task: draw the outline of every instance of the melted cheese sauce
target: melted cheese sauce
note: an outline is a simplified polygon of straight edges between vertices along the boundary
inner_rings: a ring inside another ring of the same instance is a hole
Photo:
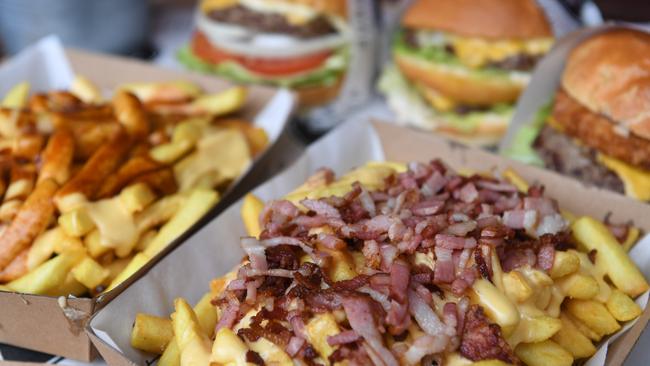
[[[113,198],[85,204],[84,208],[90,217],[99,231],[102,245],[112,248],[117,248],[126,247],[134,245],[138,238],[138,231],[132,213],[128,211],[121,201],[118,196]]]

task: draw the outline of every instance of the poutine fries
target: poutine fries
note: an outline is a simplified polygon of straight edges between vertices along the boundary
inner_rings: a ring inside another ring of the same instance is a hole
[[[624,251],[628,236],[618,241],[604,223],[589,217],[576,217],[559,211],[556,202],[544,196],[542,187],[531,186],[510,169],[502,180],[475,174],[461,176],[437,160],[429,164],[370,163],[334,181],[332,171],[321,170],[283,200],[266,203],[251,195],[244,197],[241,215],[250,236],[241,240],[247,256],[238,268],[211,283],[211,291],[201,299],[212,298],[213,307],[194,312],[184,299],[174,301],[176,311],[164,325],[183,338],[168,338],[153,344],[134,328],[131,345],[146,352],[162,354],[158,365],[245,365],[258,363],[292,365],[295,359],[329,365],[361,364],[412,365],[435,361],[442,365],[571,365],[595,354],[597,342],[621,329],[621,323],[637,318],[642,311],[632,299],[648,289],[648,284]],[[206,311],[215,327],[203,328]],[[638,237],[638,231],[628,230]]]
[[[47,295],[94,295],[112,289],[130,276],[184,232],[218,202],[220,193],[243,172],[268,143],[265,131],[229,116],[242,108],[247,98],[247,88],[236,87],[214,94],[205,94],[197,85],[187,82],[135,83],[119,86],[110,100],[104,99],[98,87],[84,77],[77,77],[69,91],[54,91],[29,95],[29,83],[17,84],[0,102],[0,231],[0,290]]]

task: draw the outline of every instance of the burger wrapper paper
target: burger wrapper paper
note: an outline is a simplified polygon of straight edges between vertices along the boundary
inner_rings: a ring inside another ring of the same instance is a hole
[[[289,168],[257,188],[252,193],[264,200],[278,199],[290,192],[321,167],[330,167],[339,175],[370,161],[427,161],[437,157],[456,168],[465,167],[479,171],[493,170],[498,171],[512,166],[531,182],[545,182],[547,194],[557,199],[562,207],[578,214],[589,214],[601,218],[610,210],[613,220],[626,219],[635,214],[650,213],[650,206],[633,202],[632,206],[622,197],[604,191],[585,189],[566,178],[490,154],[451,143],[428,134],[398,127],[391,124],[361,120],[351,120],[339,127],[309,147],[303,155]],[[93,317],[89,323],[87,330],[100,352],[110,365],[144,364],[154,359],[152,355],[135,350],[130,345],[130,333],[136,314],[142,312],[167,317],[173,312],[173,299],[181,297],[195,304],[208,290],[209,281],[228,272],[240,262],[244,254],[240,247],[240,237],[247,235],[240,217],[241,200],[197,232],[183,245],[177,248]],[[646,270],[646,277],[650,277],[650,237],[646,237],[633,250],[632,257],[640,267]],[[589,361],[588,365],[604,365],[612,338],[601,344],[598,354]],[[647,292],[636,300],[645,309],[648,297]],[[593,194],[603,197],[599,200],[593,200]],[[646,223],[645,231],[650,230],[650,223]],[[626,328],[633,326],[633,321]]]
[[[31,93],[70,88],[76,73],[86,77],[97,85],[103,93],[110,97],[115,87],[123,83],[141,81],[186,80],[196,82],[208,91],[215,92],[231,86],[225,81],[192,73],[170,71],[137,61],[112,56],[93,54],[64,48],[56,36],[48,36],[0,65],[0,99],[17,83],[29,82]],[[13,293],[0,291],[0,342],[25,348],[85,361],[93,360],[95,353],[84,330],[85,322],[95,310],[108,302],[142,272],[138,272],[124,283],[113,290],[96,298],[71,298],[67,300],[68,312],[74,312],[74,317],[64,314],[55,297]],[[250,87],[247,104],[243,107],[242,116],[265,130],[269,138],[269,148],[253,161],[241,176],[222,197],[220,202],[203,218],[204,223],[238,198],[237,193],[242,194],[293,160],[292,156],[275,154],[280,144],[286,152],[286,124],[295,107],[294,95],[288,91],[261,87]],[[174,247],[180,240],[169,244],[169,248]],[[154,257],[150,266],[158,259]],[[195,227],[201,226],[201,221]]]

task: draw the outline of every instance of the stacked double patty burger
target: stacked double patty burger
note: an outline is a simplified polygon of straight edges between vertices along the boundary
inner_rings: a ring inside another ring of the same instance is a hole
[[[553,43],[551,28],[543,12],[533,0],[416,0],[406,11],[402,19],[402,29],[397,33],[393,46],[393,56],[396,67],[388,67],[381,79],[379,87],[386,95],[388,102],[401,120],[421,128],[432,129],[464,142],[481,145],[495,144],[504,134],[513,111],[513,104],[529,80],[530,74],[538,59],[550,49]]]
[[[302,106],[322,105],[336,97],[347,66],[348,27],[347,22],[347,2],[343,0],[207,0],[202,2],[196,18],[196,31],[189,46],[181,51],[179,56],[182,62],[191,68],[224,76],[238,82],[262,84],[292,88],[298,92]]]
[[[540,111],[536,122],[518,131],[516,138],[507,155],[531,163],[535,163],[590,184],[613,190],[643,201],[650,201],[650,34],[635,30],[619,29],[596,35],[576,47],[569,56],[561,81],[561,86],[556,94],[552,105]]]

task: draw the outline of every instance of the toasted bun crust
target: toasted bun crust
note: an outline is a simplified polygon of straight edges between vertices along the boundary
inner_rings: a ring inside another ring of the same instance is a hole
[[[514,102],[525,87],[525,83],[515,81],[502,77],[474,77],[465,72],[459,72],[446,66],[421,60],[410,56],[396,54],[394,60],[401,71],[409,80],[421,83],[460,103],[470,105],[489,105],[502,102],[507,103]]]
[[[327,104],[332,101],[338,96],[345,75],[341,75],[337,81],[333,85],[307,87],[299,88],[292,90],[298,95],[298,103],[299,109],[304,110]]]
[[[562,85],[569,95],[593,112],[603,114],[638,136],[650,139],[650,34],[633,30],[614,30],[592,37],[575,48],[569,56],[562,80]]]
[[[457,34],[462,36],[492,39],[527,39],[553,36],[551,27],[542,9],[536,4],[535,0],[416,0],[405,13],[401,23],[405,26],[414,28],[439,30]]]

